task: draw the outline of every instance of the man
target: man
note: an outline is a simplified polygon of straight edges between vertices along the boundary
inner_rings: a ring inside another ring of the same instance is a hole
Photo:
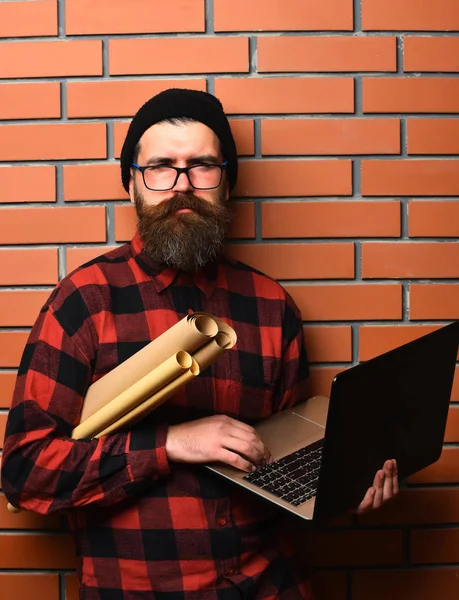
[[[269,451],[250,425],[294,403],[307,372],[300,314],[292,299],[277,283],[247,266],[224,258],[221,250],[232,217],[227,201],[237,179],[237,152],[228,122],[218,99],[203,92],[172,89],[153,97],[138,111],[129,128],[121,155],[122,182],[136,208],[139,219],[138,232],[132,242],[89,262],[61,281],[43,308],[32,331],[19,370],[13,404],[8,420],[2,471],[4,492],[14,505],[42,513],[67,510],[77,549],[81,600],[192,600],[273,599],[311,598],[309,587],[291,568],[287,547],[280,543],[275,527],[277,512],[245,492],[234,490],[199,465],[218,460],[249,472],[270,459]],[[238,334],[237,346],[131,431],[115,433],[97,440],[71,440],[70,433],[78,423],[84,395],[89,385],[151,341],[191,311],[203,310],[229,322]],[[358,510],[374,508],[397,492],[397,477],[390,460],[378,475]]]

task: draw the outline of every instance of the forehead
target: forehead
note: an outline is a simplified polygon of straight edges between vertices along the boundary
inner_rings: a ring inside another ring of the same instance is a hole
[[[216,156],[220,156],[220,143],[218,138],[214,132],[208,127],[202,123],[196,122],[177,124],[163,122],[154,125],[145,131],[140,140],[140,154],[143,159],[148,159],[153,156],[170,157],[179,159],[199,155],[212,154]]]

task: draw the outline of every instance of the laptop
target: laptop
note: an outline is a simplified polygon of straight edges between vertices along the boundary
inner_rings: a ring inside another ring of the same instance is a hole
[[[459,320],[435,331],[340,373],[333,380],[330,397],[317,396],[272,416],[256,425],[256,430],[271,452],[274,462],[249,474],[218,462],[206,465],[213,472],[306,520],[323,521],[357,507],[372,484],[375,475],[387,459],[396,458],[401,480],[437,461],[441,455],[459,345]]]

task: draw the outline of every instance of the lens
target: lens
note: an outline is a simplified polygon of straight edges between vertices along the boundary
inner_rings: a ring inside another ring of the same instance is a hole
[[[215,166],[199,165],[189,168],[189,175],[192,186],[199,189],[208,189],[216,187],[220,184],[221,176],[221,169]]]
[[[172,188],[176,177],[176,173],[175,169],[165,166],[160,166],[156,167],[145,168],[144,175],[145,184],[147,188],[160,191],[163,190],[167,190]]]

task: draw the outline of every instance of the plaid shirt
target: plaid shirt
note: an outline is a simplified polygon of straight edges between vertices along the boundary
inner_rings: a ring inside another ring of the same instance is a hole
[[[12,408],[9,414],[1,473],[5,494],[13,504],[41,513],[67,510],[76,545],[81,600],[229,600],[240,598],[297,600],[311,597],[308,585],[293,574],[287,549],[282,549],[275,527],[278,510],[249,493],[230,485],[199,465],[169,464],[165,449],[167,425],[223,413],[250,424],[296,402],[299,381],[307,376],[307,364],[302,343],[301,319],[295,304],[279,284],[246,265],[222,259],[191,278],[170,269],[157,271],[144,255],[138,236],[133,241],[87,263],[62,280],[42,309],[32,331],[20,365]],[[239,338],[236,346],[129,432],[121,432],[98,439],[70,440],[71,430],[77,425],[87,387],[192,311],[206,311],[231,324]]]

